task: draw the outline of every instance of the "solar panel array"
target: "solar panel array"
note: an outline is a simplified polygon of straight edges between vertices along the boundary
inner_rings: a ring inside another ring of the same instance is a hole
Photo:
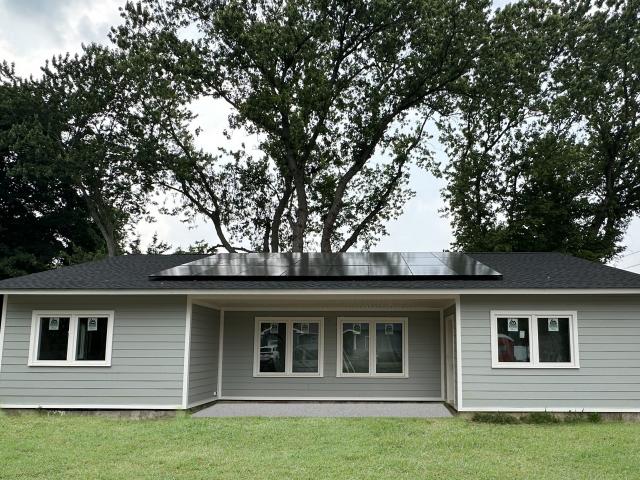
[[[501,279],[501,274],[484,264],[463,253],[451,252],[382,252],[360,253],[220,253],[159,272],[150,276],[153,279],[196,279],[262,278],[299,279],[323,277],[337,279],[395,277],[471,279]]]

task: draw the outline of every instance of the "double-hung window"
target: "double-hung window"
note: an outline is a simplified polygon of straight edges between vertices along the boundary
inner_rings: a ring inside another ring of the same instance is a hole
[[[337,377],[408,377],[408,343],[407,318],[389,317],[340,317],[338,320]]]
[[[279,377],[284,376],[321,377],[323,373],[323,318],[319,317],[256,317],[256,324],[254,354],[254,376],[264,376]]]
[[[576,312],[551,311],[541,312],[515,311],[497,312],[493,311],[491,316],[492,368],[579,368],[578,347],[577,317]]]
[[[111,366],[111,356],[114,315],[112,311],[84,311],[80,312],[58,311],[33,311],[28,365],[33,366]]]

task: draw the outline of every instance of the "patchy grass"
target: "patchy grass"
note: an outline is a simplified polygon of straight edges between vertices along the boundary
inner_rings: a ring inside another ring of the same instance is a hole
[[[214,479],[413,479],[418,478],[465,479],[524,478],[541,479],[636,478],[640,467],[640,423],[585,423],[496,425],[472,423],[461,418],[425,420],[399,419],[292,419],[261,418],[193,419],[188,417],[141,421],[75,416],[35,416],[0,416],[0,479],[64,479],[71,478],[116,479],[125,478]]]

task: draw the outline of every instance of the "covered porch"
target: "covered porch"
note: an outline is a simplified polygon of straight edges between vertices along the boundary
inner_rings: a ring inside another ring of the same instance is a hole
[[[200,418],[223,417],[336,417],[358,418],[371,417],[414,418],[445,418],[453,416],[450,410],[441,402],[263,402],[229,402],[221,401],[195,412],[192,417]]]
[[[187,349],[188,354],[184,390],[187,409],[213,402],[220,402],[208,413],[225,417],[228,412],[273,415],[279,411],[288,412],[298,411],[301,416],[395,416],[430,416],[436,411],[444,414],[447,409],[443,403],[456,407],[456,313],[457,297],[398,291],[291,291],[271,293],[251,291],[188,296]],[[407,405],[402,408],[391,408],[401,402]]]

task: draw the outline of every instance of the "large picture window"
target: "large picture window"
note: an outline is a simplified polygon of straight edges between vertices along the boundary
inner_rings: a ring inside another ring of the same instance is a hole
[[[28,365],[33,366],[110,366],[114,312],[94,311],[79,312],[59,311],[37,311],[33,313]]]
[[[575,312],[515,312],[492,312],[491,324],[492,360],[492,368],[578,368],[577,316]]]
[[[315,317],[293,317],[289,318],[275,317],[257,317],[256,321],[254,371],[254,376],[322,376],[323,352],[323,318]]]
[[[394,317],[340,317],[338,321],[338,341],[337,376],[346,376],[408,377],[407,327],[407,319]]]

